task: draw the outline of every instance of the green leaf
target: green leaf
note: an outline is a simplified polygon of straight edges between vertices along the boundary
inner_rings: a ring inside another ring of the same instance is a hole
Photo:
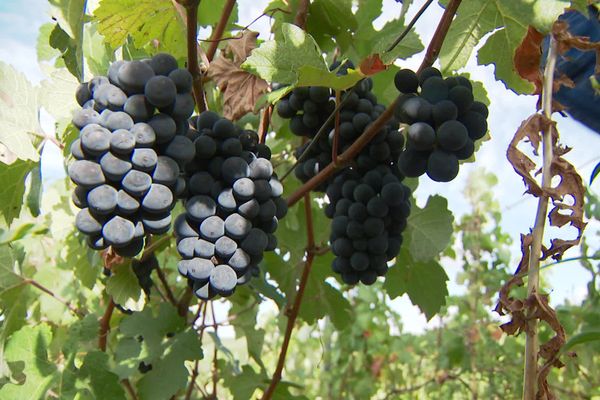
[[[113,268],[112,274],[108,279],[106,286],[106,290],[109,295],[111,295],[115,303],[120,305],[127,310],[140,311],[144,308],[145,302],[145,297],[143,292],[133,271],[130,263],[124,263]]]
[[[55,24],[50,23],[46,23],[41,25],[39,30],[36,49],[37,49],[37,55],[38,61],[49,61],[58,56],[60,56],[61,53],[51,46],[49,42],[50,40],[50,36],[54,29]]]
[[[75,41],[61,28],[59,24],[56,24],[49,37],[49,43],[51,47],[59,51],[64,64],[71,74],[76,77],[80,77],[82,74],[82,67],[79,53]]]
[[[571,337],[565,344],[561,349],[561,354],[566,352],[575,346],[580,344],[597,341],[600,341],[600,330],[593,330],[581,332]]]
[[[41,169],[38,163],[32,170],[30,175],[31,177],[30,187],[27,196],[26,202],[28,208],[33,216],[36,217],[40,215],[41,198],[42,188],[42,182]]]
[[[570,3],[565,0],[517,0],[508,2],[500,0],[465,0],[461,4],[442,46],[440,57],[443,72],[455,71],[465,66],[475,47],[481,44],[483,37],[492,33],[478,53],[478,62],[482,65],[494,64],[496,79],[503,81],[507,87],[518,93],[530,93],[533,89],[533,85],[523,79],[516,73],[513,63],[515,50],[520,44],[526,33],[528,25],[532,25],[542,32],[548,32],[552,24]]]
[[[0,143],[7,147],[10,152],[20,159],[38,161],[39,155],[31,140],[30,133],[41,131],[38,120],[38,93],[23,74],[7,64],[0,62]],[[0,160],[9,163],[3,154],[0,147]]]
[[[426,262],[416,262],[412,261],[406,250],[402,249],[398,257],[395,265],[389,269],[384,285],[387,293],[393,299],[406,293],[410,298],[412,303],[421,309],[429,320],[438,312],[445,303],[448,292],[446,283],[449,279],[442,267],[437,261],[433,260]]]
[[[312,326],[318,320],[328,315],[337,329],[342,330],[352,322],[352,307],[348,301],[339,290],[335,289],[332,285],[324,280],[331,275],[331,264],[333,260],[333,256],[330,252],[325,255],[319,256],[314,260],[308,280],[299,313],[299,317]]]
[[[25,380],[21,385],[8,384],[0,389],[0,398],[5,399],[31,399],[31,400],[44,398],[47,389],[54,379],[54,375],[57,370],[56,366],[48,357],[48,348],[52,339],[51,329],[46,323],[42,323],[35,326],[26,326],[13,334],[6,347],[5,352],[5,358],[7,362],[18,363],[25,376]]]
[[[119,377],[110,370],[109,363],[109,356],[104,352],[98,351],[94,351],[87,354],[84,359],[80,371],[80,377],[86,380],[95,399],[116,399],[114,400],[126,399],[125,393],[119,382]]]
[[[154,314],[152,309],[148,306],[144,308],[141,312],[130,315],[124,318],[119,328],[124,335],[131,337],[137,337],[141,335],[144,339],[144,343],[154,355],[161,355],[160,349],[162,341],[168,333],[177,332],[181,331],[185,326],[185,321],[177,313],[177,311],[171,304],[161,303],[156,316]]]
[[[2,245],[0,248],[0,296],[5,291],[22,283],[23,279],[18,270],[17,260],[11,247],[7,245]]]
[[[266,41],[256,48],[241,66],[241,68],[256,75],[270,82],[278,82],[284,84],[295,84],[298,80],[298,71],[300,67],[311,66],[318,70],[328,72],[327,67],[322,57],[321,52],[313,38],[300,28],[291,24],[284,23],[275,40]]]
[[[241,373],[235,373],[230,370],[234,369],[230,367],[224,369],[226,373],[223,376],[224,386],[228,388],[232,394],[234,399],[251,399],[259,383],[267,377],[258,373],[249,365],[243,365]],[[219,368],[219,371],[223,371],[223,368]]]
[[[25,178],[38,163],[28,161],[18,160],[8,166],[0,162],[0,211],[9,227],[13,220],[19,216],[23,205],[23,198],[25,191]]]
[[[412,258],[416,261],[427,261],[436,257],[450,242],[453,230],[453,216],[447,207],[447,200],[443,197],[437,195],[428,198],[425,208],[421,209],[415,205],[408,219],[408,226],[405,234],[406,244]]]
[[[137,387],[140,398],[150,400],[163,400],[169,398],[180,390],[186,387],[189,373],[184,364],[185,361],[190,361],[202,359],[202,349],[198,334],[192,329],[188,329],[186,332],[178,333],[169,340],[169,345],[164,348],[163,358],[152,363],[152,370],[145,374],[138,382]]]
[[[65,68],[46,70],[45,72],[49,79],[42,81],[39,99],[40,105],[48,112],[58,120],[67,117],[71,117],[73,111],[79,107],[76,102],[74,94],[79,83]]]
[[[298,69],[298,80],[294,87],[305,86],[320,86],[329,87],[335,90],[345,90],[353,86],[364,77],[359,71],[350,69],[346,75],[337,76],[335,72],[332,72],[311,66],[303,66]]]
[[[53,18],[57,23],[50,37],[50,45],[60,50],[66,66],[73,75],[78,78],[82,78],[83,63],[83,29],[85,17],[86,0],[49,0],[51,8],[51,14]]]
[[[186,35],[185,28],[176,11],[171,0],[102,0],[99,7],[94,11],[94,16],[98,23],[98,29],[111,47],[116,48],[125,44],[128,36],[132,38],[135,46],[139,48],[143,47],[151,53],[162,52],[169,52],[177,58],[186,56]]]

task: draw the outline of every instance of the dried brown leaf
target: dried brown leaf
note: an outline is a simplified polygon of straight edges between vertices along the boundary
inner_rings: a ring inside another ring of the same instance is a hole
[[[238,119],[249,112],[254,112],[254,107],[259,97],[266,92],[268,86],[266,81],[241,69],[240,65],[244,62],[256,45],[257,32],[249,31],[245,31],[243,35],[238,39],[231,40],[225,49],[216,60],[211,63],[208,72],[208,77],[214,80],[223,94],[223,115],[227,118],[233,120]]]
[[[533,27],[529,25],[527,33],[520,44],[515,51],[514,60],[515,69],[521,77],[535,84],[535,90],[533,94],[540,94],[542,90],[542,76],[540,68],[540,62],[542,53],[541,46],[544,36]]]

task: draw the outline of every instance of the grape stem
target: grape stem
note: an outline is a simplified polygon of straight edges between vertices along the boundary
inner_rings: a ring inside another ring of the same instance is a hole
[[[350,163],[354,158],[377,134],[391,117],[399,99],[397,98],[357,139],[345,152],[338,156],[338,164],[331,163],[312,178],[305,183],[293,193],[287,200],[288,208],[297,203],[304,195],[328,180],[336,171]],[[418,70],[419,73],[425,68],[431,66],[437,57],[455,14],[462,0],[450,0],[442,16],[430,43],[427,49],[426,54]]]
[[[337,164],[338,149],[339,145],[340,123],[340,111],[339,108],[335,114],[334,134],[332,146],[332,162],[334,165]],[[336,104],[339,104],[340,102],[341,95],[339,90],[336,90],[335,94]]]
[[[296,15],[293,23],[303,29],[305,29],[308,12],[309,4],[309,0],[301,0],[298,6],[296,13]]]
[[[110,330],[110,320],[112,316],[115,307],[116,306],[111,296],[108,304],[105,311],[99,323],[100,326],[99,329],[98,346],[101,351],[106,352],[108,334]]]
[[[259,142],[263,144],[266,142],[266,138],[267,134],[273,109],[273,105],[269,105],[263,109],[259,126],[259,133],[258,131],[259,138]]]
[[[415,24],[418,20],[431,4],[434,0],[428,0],[426,2],[412,19],[401,34],[399,36],[385,51],[386,53],[392,51],[408,34],[412,29]]]
[[[210,46],[207,52],[207,57],[209,62],[212,61],[216,53],[220,40],[216,40],[214,39],[221,38],[226,27],[230,16],[233,10],[236,0],[228,0],[224,7],[219,21],[216,26],[211,38]]]
[[[541,250],[549,199],[547,193],[551,187],[552,175],[551,169],[553,156],[553,124],[548,124],[549,128],[543,131],[542,140],[543,152],[542,159],[542,193],[538,199],[537,211],[532,236],[531,250],[529,256],[527,298],[531,298],[537,295],[539,287],[540,261]],[[529,314],[525,331],[526,335],[523,393],[523,400],[535,400],[538,389],[537,385],[538,365],[538,349],[537,320],[534,315]],[[542,94],[542,112],[549,121],[552,115],[552,104],[553,80],[557,54],[557,42],[551,34],[546,67],[544,73],[544,84]]]
[[[294,302],[291,308],[287,310],[286,314],[288,318],[284,337],[276,368],[268,388],[264,393],[262,400],[270,400],[272,397],[276,388],[282,377],[282,373],[285,363],[287,352],[296,320],[298,315],[302,300],[306,287],[308,279],[316,252],[314,236],[314,230],[312,214],[311,199],[310,193],[304,194],[304,203],[306,220],[307,236],[306,259],[299,285]]]

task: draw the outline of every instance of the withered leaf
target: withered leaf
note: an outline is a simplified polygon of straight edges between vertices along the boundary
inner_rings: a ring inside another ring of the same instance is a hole
[[[230,40],[224,51],[210,65],[208,72],[209,78],[213,79],[223,94],[223,116],[232,120],[237,120],[247,113],[254,111],[254,107],[259,97],[266,92],[268,86],[266,81],[241,69],[240,65],[244,62],[256,45],[257,32],[249,31],[245,31],[241,37]]]
[[[531,26],[529,26],[527,33],[520,44],[515,51],[514,60],[514,65],[517,72],[521,77],[535,84],[535,92],[532,94],[537,94],[541,93],[542,87],[542,76],[540,66],[540,62],[542,53],[541,46],[544,35]]]

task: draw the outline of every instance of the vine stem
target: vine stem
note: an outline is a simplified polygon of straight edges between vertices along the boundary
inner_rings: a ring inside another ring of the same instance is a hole
[[[199,112],[203,112],[207,108],[203,90],[202,76],[198,61],[197,25],[198,12],[198,8],[200,4],[200,0],[194,0],[185,5],[186,12],[187,46],[188,70],[192,76],[193,80],[193,92]]]
[[[100,321],[99,335],[98,342],[98,346],[101,351],[106,352],[108,334],[110,330],[110,320],[112,316],[115,307],[115,303],[111,297],[106,309]]]
[[[178,302],[173,293],[170,287],[162,269],[160,266],[156,266],[158,267],[156,268],[159,279],[164,287],[165,288],[166,296],[168,300],[172,305],[176,307],[178,306]]]
[[[386,50],[386,52],[390,52],[406,37],[418,20],[431,4],[434,0],[427,0],[426,2],[412,19],[400,35]]]
[[[306,25],[306,20],[308,15],[309,1],[310,0],[301,0],[297,9],[296,15],[294,20],[294,24],[304,29]]]
[[[26,278],[19,276],[23,280],[21,285],[26,285],[28,284],[36,288],[52,297],[64,305],[74,314],[79,317],[85,316],[85,313],[75,306],[69,301],[61,297],[49,289],[33,279]]]
[[[316,175],[305,183],[287,198],[288,207],[297,203],[304,195],[328,180],[337,170],[345,166],[354,159],[363,148],[376,136],[386,123],[392,116],[398,101],[398,97],[354,142],[346,151],[338,156],[337,160],[337,164],[331,163]],[[442,16],[426,52],[425,56],[418,72],[422,71],[426,67],[431,66],[437,57],[455,14],[462,0],[450,0]]]
[[[539,197],[535,222],[532,234],[532,241],[529,259],[527,294],[528,299],[536,295],[539,289],[540,259],[542,243],[548,206],[548,199],[547,191],[551,186],[552,175],[551,170],[553,155],[553,128],[550,124],[548,129],[543,131],[542,140],[543,151],[542,180],[542,193]],[[527,321],[524,371],[523,400],[535,400],[537,391],[538,353],[537,319],[530,315]],[[547,119],[551,119],[552,111],[552,98],[554,73],[557,55],[557,42],[551,35],[547,61],[544,73],[544,83],[542,97],[542,110]]]
[[[210,47],[207,52],[207,57],[209,61],[212,61],[216,53],[220,40],[227,25],[227,23],[235,5],[236,1],[234,0],[228,0],[224,7],[219,21],[211,37]]]
[[[285,334],[279,356],[276,368],[269,385],[261,400],[270,400],[272,397],[276,388],[282,377],[282,373],[284,366],[291,337],[299,311],[315,255],[314,229],[312,216],[311,197],[309,192],[304,197],[304,203],[306,220],[307,234],[307,238],[306,259],[300,282],[293,305],[287,314],[288,317]]]

